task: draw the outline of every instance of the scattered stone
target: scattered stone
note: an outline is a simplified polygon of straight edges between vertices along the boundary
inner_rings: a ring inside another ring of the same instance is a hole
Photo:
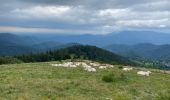
[[[59,64],[51,64],[51,66],[60,67],[67,67],[74,68],[79,67],[83,67],[85,71],[92,72],[96,72],[96,68],[92,68],[94,67],[98,67],[100,69],[112,68],[115,66],[108,64],[102,64],[95,62],[85,61],[83,62],[67,62]]]
[[[122,69],[124,71],[129,71],[134,69],[130,67],[128,67],[127,66]]]
[[[143,76],[149,76],[151,73],[151,71],[138,71],[137,74]]]

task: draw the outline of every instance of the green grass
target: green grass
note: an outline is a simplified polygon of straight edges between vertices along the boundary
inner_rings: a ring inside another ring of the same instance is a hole
[[[129,72],[124,72],[117,67],[110,69],[101,70],[97,69],[97,72],[91,73],[84,71],[81,67],[77,68],[63,68],[53,67],[49,65],[52,63],[57,63],[55,62],[47,62],[45,63],[38,63],[22,64],[0,65],[0,100],[58,100],[108,100],[105,98],[111,98],[114,100],[170,100],[170,75],[161,73],[153,73],[148,77],[142,76],[144,77],[136,75],[137,69]],[[102,81],[103,76],[114,75],[113,81],[109,82]]]

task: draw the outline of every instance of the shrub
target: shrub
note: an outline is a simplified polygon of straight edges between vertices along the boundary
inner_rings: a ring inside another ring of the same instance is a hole
[[[118,81],[116,82],[121,81],[127,81],[127,78],[125,74],[123,73],[116,74],[110,73],[112,74],[104,75],[102,78],[102,80],[105,82],[115,82]]]
[[[0,57],[0,64],[14,64],[21,63],[24,62],[16,58],[12,57]]]
[[[118,67],[119,69],[123,69],[123,66],[119,65]]]
[[[114,80],[114,74],[108,74],[110,75],[106,75],[102,77],[102,80],[105,82],[113,82]]]

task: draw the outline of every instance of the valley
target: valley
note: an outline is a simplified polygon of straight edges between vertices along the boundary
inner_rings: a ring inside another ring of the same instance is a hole
[[[75,45],[93,45],[98,47],[104,49],[133,61],[133,62],[137,63],[137,66],[146,67],[150,67],[164,69],[170,69],[169,59],[170,59],[169,55],[170,53],[170,45],[168,45],[169,41],[168,37],[170,37],[169,34],[163,33],[150,32],[151,33],[150,35],[148,31],[143,32],[131,31],[123,31],[121,32],[112,34],[102,35],[56,35],[52,34],[46,35],[31,35],[33,36],[26,35],[22,35],[12,34],[6,33],[0,34],[0,55],[3,56],[15,56],[22,55],[37,54],[46,52],[51,51],[55,51],[60,49],[65,48],[71,47]],[[158,39],[159,37],[163,38],[165,43],[161,42],[158,41],[163,41]],[[126,39],[127,35],[131,35],[131,37]],[[148,34],[148,37],[147,35],[148,40],[144,37]],[[151,40],[152,37],[156,37],[152,39]],[[155,42],[153,41],[157,41],[157,43]],[[118,42],[115,41],[120,41]]]

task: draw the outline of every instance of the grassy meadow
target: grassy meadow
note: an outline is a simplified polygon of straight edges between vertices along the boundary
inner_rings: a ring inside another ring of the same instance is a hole
[[[149,77],[145,76],[140,76],[136,74],[137,70],[133,70],[128,72],[123,71],[117,66],[113,68],[105,69],[97,69],[97,72],[88,72],[84,71],[81,67],[74,68],[70,68],[54,67],[49,64],[57,63],[59,62],[46,62],[44,63],[28,63],[18,64],[0,65],[0,100],[170,100],[170,74],[166,74],[155,72],[152,73]],[[112,81],[108,81],[103,78],[110,78]]]

